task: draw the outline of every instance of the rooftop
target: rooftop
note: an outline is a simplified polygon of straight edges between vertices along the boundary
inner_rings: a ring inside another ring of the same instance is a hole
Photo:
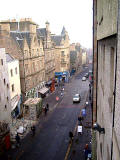
[[[7,62],[11,62],[15,60],[9,53],[6,53],[6,60]]]

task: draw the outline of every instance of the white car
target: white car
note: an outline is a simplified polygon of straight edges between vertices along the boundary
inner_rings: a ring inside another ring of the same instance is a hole
[[[82,77],[82,81],[86,81],[86,77]]]
[[[80,99],[80,94],[75,94],[73,98],[73,103],[76,102],[80,102],[81,98]]]

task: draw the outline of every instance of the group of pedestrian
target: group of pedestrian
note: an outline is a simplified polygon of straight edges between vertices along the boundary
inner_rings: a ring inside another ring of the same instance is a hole
[[[64,90],[64,86],[62,89],[61,87],[61,97],[63,97]]]

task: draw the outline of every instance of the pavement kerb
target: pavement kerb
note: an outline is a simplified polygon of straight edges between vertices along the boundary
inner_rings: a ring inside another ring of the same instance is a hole
[[[73,141],[71,141],[68,146],[68,147],[64,160],[67,160],[70,152],[71,147],[73,143]],[[78,122],[77,122],[74,129],[73,134],[74,136],[76,134]],[[87,99],[89,92],[89,90],[86,94],[84,104],[83,102],[84,105],[82,106],[85,106],[85,103]],[[80,114],[81,116],[81,111]]]

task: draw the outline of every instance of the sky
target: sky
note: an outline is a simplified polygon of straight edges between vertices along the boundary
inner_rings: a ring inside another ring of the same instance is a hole
[[[17,18],[17,19],[24,18],[32,18],[32,20],[38,24],[40,28],[44,28],[45,27],[45,23],[47,20],[50,24],[50,27],[51,33],[59,35],[60,34],[63,27],[64,25],[69,35],[70,41],[70,43],[74,43],[78,42],[84,47],[88,48],[92,48],[92,23],[93,18],[92,13],[92,0],[18,0],[2,0],[1,3],[0,16],[0,20],[3,20]]]

